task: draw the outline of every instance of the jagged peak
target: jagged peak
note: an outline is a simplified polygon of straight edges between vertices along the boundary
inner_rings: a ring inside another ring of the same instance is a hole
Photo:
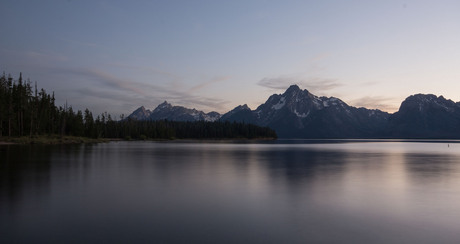
[[[247,106],[249,105],[245,104],[243,105],[239,105],[230,111],[226,113],[229,114],[233,114],[237,112],[246,110],[247,111],[253,111]]]
[[[138,108],[129,115],[128,118],[139,119],[145,119],[149,116],[151,112],[150,110],[146,110],[144,106],[142,106]]]
[[[299,87],[300,86],[293,84],[295,85],[292,85],[285,91],[283,95],[293,94],[297,94],[302,91]]]
[[[211,112],[206,113],[206,115],[213,116],[220,116],[221,114],[220,113],[215,111],[211,111]]]
[[[142,106],[138,108],[133,112],[133,114],[138,113],[136,114],[142,113],[144,114],[152,112],[149,110],[144,108],[146,107]]]
[[[296,84],[292,84],[294,85],[290,85],[290,86],[287,90],[287,91],[290,90],[295,90],[293,91],[298,90],[300,90],[300,87]]]
[[[450,99],[446,99],[442,96],[437,96],[433,94],[422,94],[418,94],[412,95],[408,97],[402,102],[398,112],[402,111],[413,110],[423,111],[431,106],[435,106],[440,107],[447,111],[453,111],[454,107],[458,107],[459,105]]]
[[[436,99],[439,97],[433,94],[427,94],[417,93],[419,94],[410,95],[410,96],[406,98],[406,100],[417,99],[424,99],[422,100],[431,99]]]
[[[172,108],[173,106],[169,103],[166,101],[162,102],[164,103],[159,104],[155,110],[163,109]]]
[[[145,111],[146,110],[144,106],[142,106],[138,108],[133,112],[141,111]]]
[[[303,89],[305,90],[300,89],[298,85],[292,85],[282,94],[280,94],[281,96],[287,98],[285,99],[294,98],[298,101],[300,97],[308,97],[311,99],[317,99],[318,97],[312,94],[306,89]]]
[[[242,105],[238,105],[238,106],[233,109],[235,110],[252,110],[247,106],[249,105],[246,104]]]
[[[418,93],[420,94],[415,94],[408,97],[403,101],[403,103],[412,102],[424,103],[435,102],[441,102],[456,103],[452,101],[452,100],[444,98],[441,94],[441,96],[437,96],[433,94],[424,94]]]
[[[346,104],[345,102],[340,99],[336,97],[330,96],[332,97],[328,97],[322,96],[324,97],[320,97],[321,100],[334,103],[339,104]]]
[[[159,105],[172,105],[165,100],[164,102]]]

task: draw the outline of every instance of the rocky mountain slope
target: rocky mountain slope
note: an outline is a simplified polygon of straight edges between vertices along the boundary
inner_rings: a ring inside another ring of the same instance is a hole
[[[283,94],[275,94],[269,97],[266,102],[253,111],[243,105],[236,108],[222,116],[221,120],[238,121],[242,121],[270,127],[276,131],[279,137],[288,138],[373,138],[382,136],[390,114],[377,110],[373,110],[362,108],[356,108],[348,105],[340,99],[333,97],[319,97],[312,94],[306,90],[301,90],[297,85],[293,85],[286,90]]]
[[[389,137],[406,138],[460,138],[460,102],[456,103],[441,96],[439,97],[432,95],[417,94],[407,97],[402,103],[398,112],[394,113],[389,119],[386,132]]]

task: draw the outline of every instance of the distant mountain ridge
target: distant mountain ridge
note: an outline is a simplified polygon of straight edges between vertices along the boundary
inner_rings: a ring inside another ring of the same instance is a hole
[[[215,112],[204,113],[203,111],[199,111],[195,109],[191,109],[180,106],[174,106],[169,103],[165,101],[156,107],[153,111],[147,110],[142,106],[129,115],[128,118],[139,120],[160,120],[183,121],[214,121],[218,120],[221,116],[219,113]]]
[[[132,113],[129,118],[140,120],[159,120],[164,119],[182,121],[213,121],[218,120],[251,123],[261,126],[267,126],[275,130],[280,138],[460,138],[460,103],[430,94],[418,94],[410,96],[403,101],[399,110],[392,114],[376,109],[358,108],[350,106],[338,98],[332,97],[318,97],[306,90],[302,90],[296,85],[292,85],[282,94],[272,94],[265,103],[252,110],[246,105],[239,105],[232,110],[222,115],[216,112],[205,113],[200,111],[179,106],[173,106],[165,101],[152,111],[147,110],[142,106]]]
[[[460,138],[460,102],[455,102],[446,99],[442,96],[437,97],[437,96],[430,94],[417,94],[407,97],[402,103],[399,110],[389,118],[387,133],[390,137],[413,138]]]
[[[371,138],[383,136],[384,125],[389,117],[388,113],[377,110],[373,110],[362,108],[356,108],[348,105],[340,99],[333,97],[319,97],[312,94],[306,90],[302,90],[296,85],[292,85],[282,94],[275,94],[269,97],[265,103],[259,106],[256,110],[252,111],[245,107],[238,107],[228,113],[224,114],[221,119],[224,120],[253,123],[258,125],[267,126],[275,130],[279,137],[290,138]]]

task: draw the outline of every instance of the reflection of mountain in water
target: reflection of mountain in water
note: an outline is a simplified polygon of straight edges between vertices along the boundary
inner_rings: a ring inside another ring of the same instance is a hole
[[[458,182],[460,154],[455,151],[460,144],[452,144],[449,149],[444,143],[402,143],[398,142],[358,143],[337,143],[333,141],[323,141],[312,144],[293,141],[272,141],[258,144],[218,142],[206,143],[170,142],[115,142],[104,144],[73,146],[13,146],[0,148],[1,165],[0,214],[1,242],[16,242],[21,243],[44,242],[64,243],[70,236],[74,242],[85,243],[100,240],[114,242],[193,243],[218,243],[221,239],[233,243],[306,243],[377,243],[381,241],[396,243],[446,242],[460,239],[460,232],[452,231],[459,218],[458,197],[460,193]]]

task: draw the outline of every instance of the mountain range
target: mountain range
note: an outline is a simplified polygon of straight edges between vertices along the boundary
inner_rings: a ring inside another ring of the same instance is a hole
[[[183,121],[215,121],[217,120],[222,116],[216,112],[204,113],[203,111],[199,111],[195,109],[191,109],[180,106],[173,106],[165,101],[159,105],[152,111],[146,110],[144,106],[141,106],[128,116],[128,118],[139,120],[160,120]]]
[[[350,106],[338,98],[332,97],[318,97],[306,90],[302,90],[296,85],[292,85],[282,94],[271,95],[265,103],[252,110],[246,105],[239,105],[232,110],[222,115],[216,112],[205,113],[200,111],[179,106],[173,106],[165,101],[152,111],[146,110],[143,106],[134,111],[128,118],[139,120],[159,120],[196,121],[200,120],[209,121],[233,121],[251,123],[262,126],[267,126],[275,130],[280,138],[460,138],[460,103],[430,94],[418,94],[410,96],[403,101],[398,111],[392,114],[376,109],[359,108]]]

